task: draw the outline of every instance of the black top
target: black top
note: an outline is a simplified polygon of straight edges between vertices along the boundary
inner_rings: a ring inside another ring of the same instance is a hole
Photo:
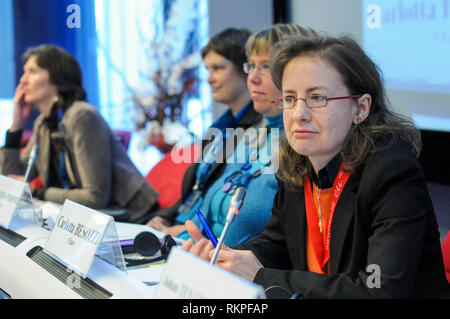
[[[318,175],[314,172],[309,176],[319,189],[324,189],[331,188],[337,175],[339,171],[342,160],[341,156],[338,154],[323,168],[319,170]]]
[[[264,287],[279,286],[309,298],[436,298],[443,297],[450,298],[450,286],[446,280],[440,243],[438,227],[423,172],[418,161],[406,144],[400,141],[370,157],[363,166],[353,172],[343,190],[335,211],[331,230],[330,253],[330,274],[319,274],[308,271],[307,263],[306,242],[307,226],[304,194],[303,190],[291,190],[279,180],[279,188],[274,200],[272,215],[263,233],[246,243],[234,248],[251,250],[265,267],[258,271],[254,281]],[[377,266],[380,271],[380,287],[374,287],[374,270]]]
[[[23,130],[20,130],[15,132],[11,132],[8,130],[6,134],[5,143],[5,148],[20,148],[21,144],[22,134],[23,136]]]

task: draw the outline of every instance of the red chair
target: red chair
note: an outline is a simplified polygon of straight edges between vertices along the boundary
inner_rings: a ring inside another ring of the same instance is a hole
[[[190,145],[177,151],[175,150],[168,153],[150,170],[146,177],[147,181],[160,193],[158,200],[161,209],[173,206],[181,197],[181,186],[184,175],[188,167],[200,157],[201,149],[201,145]]]
[[[450,284],[450,231],[449,231],[446,236],[443,242],[441,247],[444,261],[444,265],[447,279]]]
[[[25,130],[22,135],[21,143],[21,147],[25,147],[30,139],[33,133],[33,131],[31,130]]]
[[[31,138],[33,131],[31,130],[25,130],[22,135],[20,150],[21,155],[25,149],[26,146]]]

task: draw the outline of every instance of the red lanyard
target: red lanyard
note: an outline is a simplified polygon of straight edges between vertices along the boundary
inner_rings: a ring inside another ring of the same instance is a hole
[[[330,256],[330,247],[331,227],[334,213],[337,203],[347,181],[351,174],[352,173],[344,171],[344,163],[342,163],[337,176],[334,182],[331,201],[329,211],[328,222],[326,232],[326,237],[325,244],[321,231],[320,233],[318,214],[314,202],[311,186],[309,179],[305,174],[304,179],[304,187],[306,212],[307,216],[308,230],[311,236],[312,243],[317,259],[322,270],[329,260]]]

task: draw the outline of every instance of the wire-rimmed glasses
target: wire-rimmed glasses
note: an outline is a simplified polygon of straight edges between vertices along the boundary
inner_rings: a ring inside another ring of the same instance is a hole
[[[243,69],[246,74],[248,74],[252,73],[256,68],[260,74],[270,75],[271,73],[271,65],[267,64],[258,65],[258,66],[252,63],[245,62],[243,65]]]
[[[282,110],[285,109],[291,109],[295,107],[297,101],[300,100],[304,101],[307,106],[311,108],[315,108],[326,107],[328,100],[337,100],[355,98],[362,96],[362,94],[357,95],[343,96],[338,97],[334,97],[328,98],[327,96],[319,95],[311,95],[304,98],[298,97],[300,98],[296,98],[288,96],[270,101],[275,104],[277,108]]]

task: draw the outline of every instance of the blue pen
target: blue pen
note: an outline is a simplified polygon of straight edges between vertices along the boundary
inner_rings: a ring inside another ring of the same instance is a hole
[[[197,215],[199,218],[208,237],[216,248],[218,243],[216,238],[209,226],[205,218],[199,209],[197,207],[196,211]]]

